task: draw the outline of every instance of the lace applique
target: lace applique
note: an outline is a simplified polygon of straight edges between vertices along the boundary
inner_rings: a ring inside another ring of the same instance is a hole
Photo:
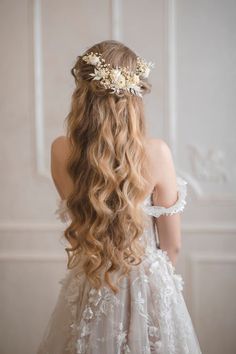
[[[175,214],[184,210],[186,203],[187,187],[186,189],[187,182],[178,176],[177,178],[178,198],[175,204],[170,207],[166,207],[155,205],[149,205],[146,201],[146,203],[142,205],[142,207],[145,213],[151,216],[153,216],[157,218],[161,216],[162,215],[171,215]]]
[[[91,330],[90,325],[92,320],[97,322],[101,320],[102,316],[111,316],[115,309],[120,303],[118,298],[113,294],[111,290],[105,287],[100,288],[102,289],[96,290],[95,288],[91,288],[89,292],[88,303],[83,311],[82,318],[77,328],[77,332],[78,334],[76,344],[77,354],[86,354],[87,346],[87,340],[86,336],[91,335]],[[120,324],[118,333],[116,339],[118,350],[120,350],[121,346],[126,346],[125,336],[126,338],[125,332],[123,332]],[[105,338],[103,337],[95,339],[99,342],[105,342]]]
[[[122,349],[122,353],[126,354],[131,353],[129,346],[127,344],[127,330],[124,330],[122,321],[119,324],[118,331],[116,335],[116,340],[117,348],[119,351],[119,353]]]
[[[188,342],[188,338],[191,337],[192,326],[185,318],[186,314],[184,301],[181,294],[184,282],[181,275],[175,273],[175,268],[171,262],[166,251],[158,250],[156,256],[156,260],[152,262],[149,272],[154,275],[160,283],[160,290],[157,294],[155,302],[158,309],[158,315],[162,323],[163,334],[167,340],[165,342],[169,344],[165,349],[170,354],[174,354],[181,351],[184,344]],[[178,310],[175,315],[178,319],[177,323],[181,323],[181,329],[182,343],[179,343],[176,337],[176,331],[175,324],[173,320],[173,304]],[[186,345],[184,353],[190,353]],[[179,344],[181,348],[177,348]]]
[[[80,294],[80,284],[82,283],[82,279],[78,279],[77,277],[73,277],[70,281],[69,285],[66,289],[65,294],[64,296],[70,310],[71,321],[70,326],[70,334],[69,338],[65,351],[70,352],[68,353],[74,354],[75,346],[75,342],[77,334],[77,329],[75,323],[75,321],[77,313],[78,301]],[[59,282],[64,286],[66,286],[66,277]],[[85,333],[87,329],[88,328],[84,328]]]
[[[160,332],[157,313],[150,315],[147,310],[147,304],[142,294],[141,290],[139,290],[136,297],[132,301],[135,305],[135,311],[137,311],[140,316],[140,320],[145,321],[145,325],[147,329],[148,335],[148,345],[144,345],[142,350],[142,354],[146,354],[154,352],[154,353],[162,347],[161,337],[160,336]],[[131,285],[134,289],[142,289],[144,284],[150,282],[148,275],[141,271],[141,274],[132,281]],[[141,284],[137,284],[138,281]]]
[[[70,326],[72,336],[67,346],[66,350],[73,354],[76,347],[76,354],[86,354],[88,349],[88,336],[93,334],[91,326],[93,320],[97,322],[101,320],[103,315],[111,317],[115,310],[119,312],[119,306],[123,306],[123,305],[118,298],[111,290],[106,287],[96,290],[95,288],[91,288],[88,295],[88,300],[83,311],[81,321],[79,323],[76,319],[76,308],[78,301],[78,280],[73,279],[66,295],[66,300],[70,306],[73,322]],[[149,345],[143,347],[143,354],[147,354],[161,348],[160,332],[159,327],[156,326],[152,317],[144,311],[146,310],[144,300],[140,291],[139,290],[137,297],[131,300],[134,305],[134,308],[138,310],[139,315],[145,320],[148,330],[148,335],[150,338]],[[116,346],[116,353],[130,354],[131,350],[127,342],[128,338],[127,337],[128,331],[124,327],[123,322],[119,322],[117,326],[114,321],[110,320],[110,325],[115,327],[114,335]],[[132,287],[139,281],[148,283],[148,278],[144,273],[141,276],[136,278],[132,283]],[[106,343],[106,337],[98,337],[92,340],[93,344],[96,348],[96,343]],[[97,327],[97,323],[92,325]],[[99,350],[99,345],[96,349]],[[157,318],[155,320],[157,324]]]

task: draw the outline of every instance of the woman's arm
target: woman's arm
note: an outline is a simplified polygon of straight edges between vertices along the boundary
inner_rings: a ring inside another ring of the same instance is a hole
[[[58,193],[62,199],[66,199],[72,190],[73,186],[72,181],[66,170],[66,165],[69,157],[70,151],[68,139],[64,136],[60,136],[53,141],[51,147],[51,175],[56,188]]]
[[[171,206],[176,202],[178,198],[176,174],[172,156],[170,149],[166,143],[161,140],[156,140],[156,163],[158,168],[157,177],[158,181],[154,189],[153,198],[153,205],[157,205],[162,206],[167,208]],[[160,248],[163,250],[167,251],[169,257],[174,266],[176,263],[177,257],[181,247],[181,235],[180,214],[175,214],[173,215],[162,215],[155,219],[155,223],[157,228],[159,238]]]
[[[159,237],[160,247],[163,250],[167,251],[169,257],[174,266],[175,265],[177,260],[177,257],[180,251],[181,245],[180,219],[180,215],[178,214],[174,214],[176,215],[166,216],[160,216],[156,222],[157,229]]]
[[[66,167],[67,163],[70,153],[70,148],[68,139],[64,136],[60,136],[53,141],[51,147],[51,175],[57,191],[61,198],[62,199],[67,199],[73,189],[73,183],[70,177],[67,172]],[[68,240],[72,247],[76,246],[76,242],[74,238],[68,236]],[[73,215],[70,215],[71,220]]]

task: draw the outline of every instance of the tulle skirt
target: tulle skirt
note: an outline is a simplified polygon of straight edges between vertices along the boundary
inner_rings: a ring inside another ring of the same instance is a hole
[[[128,277],[122,279],[119,292],[115,295],[108,286],[104,286],[99,290],[92,288],[83,273],[76,267],[71,270],[67,270],[65,277],[60,281],[61,287],[57,302],[40,344],[37,354],[125,354],[129,353],[136,354],[200,354],[201,352],[198,340],[182,294],[183,282],[181,275],[175,273],[175,269],[170,261],[166,252],[159,249],[149,248],[143,260],[139,265],[134,267]],[[114,281],[118,275],[113,274]]]

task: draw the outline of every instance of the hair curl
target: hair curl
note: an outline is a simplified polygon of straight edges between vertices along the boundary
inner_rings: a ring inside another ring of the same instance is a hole
[[[89,74],[93,71],[93,67],[84,62],[80,55],[70,73],[74,76],[76,87],[72,96],[71,109],[66,118],[67,128],[67,134],[72,148],[67,167],[68,172],[72,179],[74,188],[67,200],[67,206],[72,217],[71,223],[64,232],[65,238],[76,239],[76,247],[66,248],[68,256],[67,268],[72,268],[82,260],[83,269],[92,285],[98,289],[102,286],[103,279],[115,293],[120,289],[111,280],[109,273],[120,270],[121,274],[120,279],[129,273],[132,267],[141,262],[144,249],[139,240],[144,230],[145,215],[140,206],[146,194],[148,182],[145,178],[145,164],[147,160],[145,152],[145,127],[143,99],[126,92],[121,95],[112,94],[101,86],[98,81],[92,80]],[[133,51],[120,42],[111,40],[99,43],[88,49],[86,53],[91,51],[101,53],[103,58],[113,66],[125,66],[135,70],[137,56]],[[151,86],[146,79],[142,84],[142,89],[144,94],[150,91]]]

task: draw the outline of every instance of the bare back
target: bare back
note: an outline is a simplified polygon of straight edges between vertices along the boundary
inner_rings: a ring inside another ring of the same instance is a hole
[[[158,195],[158,202],[167,206],[176,200],[176,189],[175,172],[174,174],[172,159],[170,151],[168,147],[164,141],[160,139],[147,139],[145,148],[148,159],[146,166],[147,173],[144,175],[149,183],[149,187],[147,190],[146,195],[152,193],[157,202],[157,193]],[[70,152],[70,143],[66,136],[60,136],[53,141],[51,148],[51,174],[57,190],[62,199],[66,199],[68,195],[72,192],[73,186],[71,179],[66,170],[66,165]],[[169,192],[168,200],[160,200],[161,194],[161,182],[164,177],[170,179],[168,180],[170,190],[171,184],[174,191],[172,199],[171,195],[171,189]]]

